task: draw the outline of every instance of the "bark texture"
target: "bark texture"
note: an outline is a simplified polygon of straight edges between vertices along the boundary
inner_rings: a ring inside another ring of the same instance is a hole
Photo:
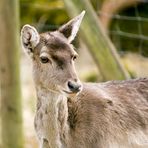
[[[0,82],[1,96],[0,101],[1,109],[0,107],[1,125],[1,130],[2,148],[23,148],[22,119],[21,97],[19,69],[19,5],[18,0],[1,0],[0,3]]]

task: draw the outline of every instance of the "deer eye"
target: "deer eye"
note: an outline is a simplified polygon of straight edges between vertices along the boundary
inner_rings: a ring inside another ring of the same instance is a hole
[[[73,57],[72,55],[72,60],[76,60],[77,56],[75,54]]]
[[[45,64],[46,63],[50,62],[49,61],[49,58],[44,56],[42,56],[41,58],[40,56],[40,61]]]

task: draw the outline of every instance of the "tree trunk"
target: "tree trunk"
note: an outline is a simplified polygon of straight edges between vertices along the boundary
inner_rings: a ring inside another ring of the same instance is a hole
[[[116,52],[115,48],[105,33],[104,34],[103,28],[101,25],[100,21],[98,21],[98,18],[88,0],[64,0],[66,8],[71,16],[72,17],[73,17],[79,14],[82,10],[86,10],[86,14],[83,21],[81,22],[83,22],[81,26],[81,32],[82,38],[85,42],[85,43],[90,50],[90,51],[96,62],[104,79],[105,80],[124,79],[128,78],[129,77],[127,73],[121,64],[117,53]]]
[[[112,19],[113,15],[117,14],[120,10],[121,12],[121,10],[134,5],[139,3],[143,1],[141,0],[105,0],[102,4],[101,10],[99,10],[100,18],[102,24],[106,31],[108,31],[109,27],[110,27],[110,23]]]
[[[20,83],[19,66],[19,56],[20,58],[19,51],[19,5],[18,0],[0,0],[0,88],[1,93],[0,104],[1,130],[1,136],[2,143],[1,147],[4,148],[22,148],[23,146],[22,117],[22,112]]]

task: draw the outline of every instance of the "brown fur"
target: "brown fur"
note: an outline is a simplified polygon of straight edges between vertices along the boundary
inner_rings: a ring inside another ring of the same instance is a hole
[[[41,148],[148,148],[148,78],[144,78],[124,81],[112,81],[104,83],[84,83],[82,84],[77,76],[74,65],[74,57],[76,53],[70,43],[76,34],[77,29],[73,29],[75,24],[79,25],[79,22],[82,18],[82,14],[72,20],[66,25],[62,26],[58,31],[53,32],[49,32],[39,35],[35,29],[28,25],[24,26],[22,30],[22,44],[25,49],[32,59],[33,67],[33,73],[37,94],[37,110],[35,118],[35,127]],[[71,93],[71,89],[67,86],[69,81],[71,81],[76,85],[82,85],[81,89],[83,90],[78,93]],[[41,57],[46,57],[49,61],[46,63],[41,63]],[[71,36],[70,38],[69,36],[71,32],[75,32]],[[66,31],[66,26],[68,30],[68,34]],[[69,30],[70,27],[73,30]]]
[[[89,83],[84,84],[83,90],[75,101],[71,101],[71,99],[68,101],[69,105],[69,116],[68,120],[72,131],[72,138],[77,140],[72,140],[77,148],[81,147],[96,148],[100,147],[102,148],[123,147],[127,148],[136,147],[147,147],[148,145],[148,102],[148,81],[147,77],[142,79],[138,79],[125,81],[119,82],[121,81],[113,81],[105,83],[95,84],[87,84]],[[132,138],[131,144],[128,144],[128,140],[132,132],[136,134],[137,139],[141,137],[140,132],[138,136],[138,131],[142,131],[145,135],[145,145],[140,139],[141,145],[136,144]],[[114,143],[118,144],[116,147]]]

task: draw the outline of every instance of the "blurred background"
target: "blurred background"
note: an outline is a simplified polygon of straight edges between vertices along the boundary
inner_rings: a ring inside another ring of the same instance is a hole
[[[33,123],[36,105],[36,98],[31,69],[31,60],[26,56],[21,48],[19,36],[20,36],[20,31],[23,25],[28,24],[33,25],[39,32],[52,31],[56,30],[63,24],[67,22],[72,18],[77,15],[83,10],[87,10],[76,40],[73,43],[79,55],[76,64],[77,71],[79,76],[82,81],[93,82],[100,82],[110,80],[122,80],[131,78],[144,77],[148,77],[148,0],[70,0],[1,0],[0,3],[0,85],[0,134],[0,148],[34,148],[38,147],[36,135],[34,129]]]

